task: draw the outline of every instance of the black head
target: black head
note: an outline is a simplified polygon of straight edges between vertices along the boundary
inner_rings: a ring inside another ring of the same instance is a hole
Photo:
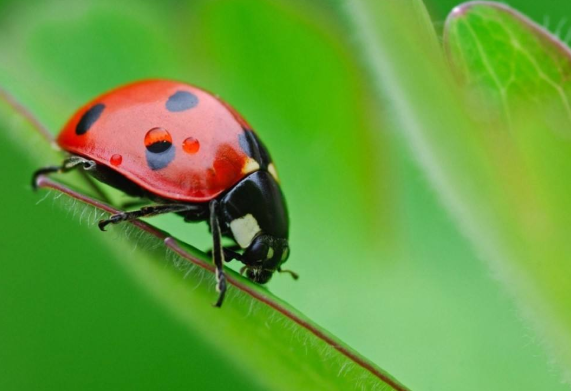
[[[290,252],[288,242],[289,226],[285,201],[279,186],[275,179],[268,171],[262,170],[253,173],[239,182],[220,200],[221,224],[224,233],[234,239],[244,250],[241,260],[248,268],[247,275],[251,280],[260,283],[266,283],[275,271],[287,260]]]
[[[267,235],[259,235],[254,239],[252,243],[245,251],[243,255],[244,263],[250,266],[247,270],[247,274],[248,278],[255,282],[262,284],[268,282],[273,274],[287,259],[289,255],[289,245],[286,239],[277,238]]]

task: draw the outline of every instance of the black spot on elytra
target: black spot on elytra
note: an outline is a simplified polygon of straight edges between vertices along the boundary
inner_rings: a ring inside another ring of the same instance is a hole
[[[166,167],[174,160],[175,156],[175,148],[168,142],[169,146],[167,148],[159,152],[154,152],[147,148],[146,154],[146,158],[148,166],[153,170],[157,170],[162,169]],[[152,145],[160,144],[164,144],[163,142],[154,144]]]
[[[252,130],[244,129],[244,132],[239,135],[239,143],[244,152],[250,157],[259,163],[261,168],[266,169],[271,162],[270,156],[266,148],[261,141]]]
[[[190,92],[184,91],[177,91],[176,93],[170,96],[166,103],[166,107],[168,111],[173,112],[178,112],[187,110],[192,108],[198,105],[198,97]]]
[[[76,135],[82,135],[86,133],[91,127],[99,118],[105,108],[105,104],[99,103],[90,108],[89,110],[84,113],[77,125],[75,131]]]

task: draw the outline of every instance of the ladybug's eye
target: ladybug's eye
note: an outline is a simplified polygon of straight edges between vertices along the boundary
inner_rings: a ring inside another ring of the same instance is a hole
[[[144,142],[146,147],[149,152],[156,153],[160,153],[165,151],[169,149],[172,145],[172,137],[168,131],[160,127],[156,127],[148,131],[145,136]]]

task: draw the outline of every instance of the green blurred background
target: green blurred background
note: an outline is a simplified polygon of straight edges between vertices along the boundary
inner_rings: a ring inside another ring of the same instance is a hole
[[[214,0],[210,1],[121,2],[117,1],[0,1],[0,85],[23,102],[54,134],[81,103],[120,83],[147,77],[166,77],[192,82],[221,95],[247,117],[269,147],[280,172],[291,213],[293,253],[288,265],[303,276],[298,282],[278,276],[268,286],[275,293],[414,390],[558,390],[567,388],[533,333],[521,319],[513,303],[441,207],[402,139],[386,120],[391,114],[374,110],[366,74],[357,60],[354,35],[347,27],[341,1]],[[16,134],[0,134],[2,199],[0,249],[0,390],[115,389],[257,389],[223,353],[183,326],[116,260],[122,256],[99,238],[100,231],[75,217],[73,208],[31,192],[27,184],[45,145],[21,143]],[[565,36],[571,2],[518,0],[510,4]],[[185,227],[170,218],[156,220],[157,224],[203,249],[209,247],[206,225]],[[455,2],[449,0],[431,0],[426,2],[438,31]]]

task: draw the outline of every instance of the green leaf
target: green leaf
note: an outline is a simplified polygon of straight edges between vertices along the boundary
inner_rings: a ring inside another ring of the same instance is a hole
[[[393,100],[395,114],[408,142],[446,207],[466,234],[479,249],[483,259],[491,266],[493,272],[515,298],[522,312],[566,369],[571,362],[571,312],[567,309],[571,300],[569,255],[571,251],[566,235],[569,209],[562,201],[569,188],[560,182],[569,168],[568,140],[562,135],[568,127],[562,71],[568,68],[567,51],[538,27],[505,7],[483,2],[475,2],[455,9],[447,25],[447,47],[469,83],[478,85],[477,93],[485,96],[488,104],[483,104],[472,97],[467,110],[462,94],[452,83],[440,51],[433,44],[433,32],[417,25],[418,12],[413,6],[416,2],[379,2],[360,0],[351,6],[356,28],[360,31],[364,55],[369,64],[379,92]],[[502,125],[501,116],[508,122],[508,128]],[[530,111],[530,101],[537,106]]]
[[[571,299],[571,290],[567,282],[571,276],[570,256],[571,252],[567,233],[571,216],[569,201],[571,186],[563,179],[571,168],[571,105],[571,83],[568,76],[571,71],[571,51],[560,40],[523,15],[505,5],[483,2],[471,2],[455,8],[447,22],[445,46],[450,58],[468,90],[474,94],[473,102],[490,114],[486,120],[497,127],[498,132],[506,132],[505,151],[495,156],[498,166],[503,163],[505,174],[513,186],[503,189],[514,202],[513,208],[520,217],[519,235],[528,243],[531,253],[517,262],[516,267],[532,280],[534,291],[519,292],[520,298],[533,308],[532,321],[543,333],[547,343],[566,368],[571,364],[571,314],[568,310]],[[571,373],[565,370],[566,379],[571,378]]]
[[[552,123],[563,124],[571,119],[568,92],[571,83],[566,76],[571,70],[569,49],[557,38],[523,15],[508,7],[496,3],[469,3],[456,7],[448,19],[445,31],[445,48],[460,77],[464,78],[468,88],[478,89],[493,112],[502,114],[508,123],[517,119],[511,117],[519,111],[522,105],[551,105]]]

